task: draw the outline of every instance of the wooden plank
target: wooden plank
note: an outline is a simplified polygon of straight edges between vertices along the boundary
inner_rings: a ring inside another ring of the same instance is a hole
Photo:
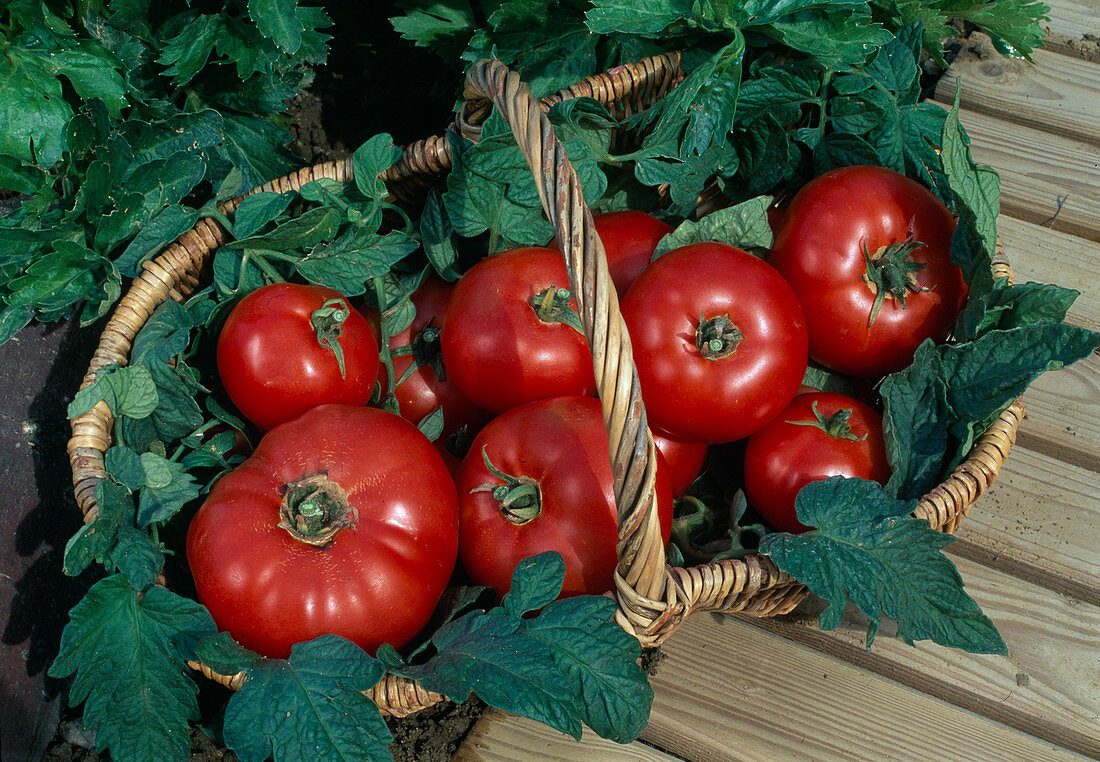
[[[958,541],[952,546],[953,552],[996,567],[1023,579],[1094,605],[1100,605],[1100,504],[1100,474],[1020,447],[1014,451],[989,491],[975,505],[957,532]],[[1096,648],[1100,657],[1100,637],[1099,633]]]
[[[1080,755],[839,660],[729,616],[699,615],[689,619],[663,648],[667,655],[652,680],[656,695],[652,715],[642,740],[686,758],[699,761],[802,759],[825,760],[914,760],[918,759],[1047,760],[1080,759]]]
[[[1005,214],[1095,241],[1100,239],[1100,147],[1004,121],[976,111],[962,110],[960,120],[972,140],[971,150],[976,162],[994,167],[1001,177],[1001,209]]]
[[[1048,20],[1040,23],[1046,32],[1046,45],[1053,50],[1096,60],[1100,55],[1100,49],[1095,38],[1100,36],[1100,0],[1044,0],[1044,4],[1050,7],[1048,14]],[[1092,35],[1093,41],[1085,40],[1086,35]]]
[[[1100,110],[1095,106],[1100,100],[1100,64],[1043,50],[1033,52],[1034,64],[1018,59],[1005,58],[993,46],[988,36],[975,34],[970,37],[937,85],[934,97],[945,103],[952,103],[958,86],[961,107],[1001,117],[1006,120],[1093,144],[1100,144]]]
[[[1100,756],[1100,682],[1095,669],[1099,656],[1100,608],[1067,599],[1041,587],[1025,583],[965,559],[956,560],[968,590],[996,624],[1008,646],[1008,657],[970,654],[923,641],[912,648],[896,638],[896,625],[885,621],[869,652],[866,648],[866,619],[851,606],[838,630],[824,632],[816,626],[816,616],[808,620],[746,619],[749,623],[824,652],[1040,738],[1090,756]]]
[[[587,760],[605,762],[675,762],[676,758],[640,742],[623,745],[600,738],[586,728],[580,742],[541,723],[497,710],[489,710],[478,721],[453,759],[456,762],[511,762],[536,758],[546,762]]]

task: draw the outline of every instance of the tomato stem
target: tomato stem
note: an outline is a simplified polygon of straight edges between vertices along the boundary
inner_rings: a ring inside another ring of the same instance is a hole
[[[506,520],[520,527],[541,515],[542,505],[541,489],[538,482],[526,476],[514,476],[505,473],[493,465],[487,454],[486,447],[482,447],[482,458],[487,470],[504,484],[482,484],[470,490],[471,494],[479,492],[489,492],[498,501],[498,506]]]
[[[338,483],[328,478],[327,474],[321,473],[304,477],[284,485],[279,526],[300,542],[317,546],[327,545],[341,529],[354,526],[358,520],[357,510],[350,504],[346,493]]]
[[[729,314],[708,318],[700,314],[695,336],[696,347],[705,359],[715,361],[728,357],[736,352],[737,348],[745,336],[730,319]]]
[[[550,287],[539,292],[528,301],[541,322],[549,324],[559,323],[567,325],[583,335],[584,331],[579,313],[570,304],[574,297],[572,292],[566,288],[558,288],[552,283]]]
[[[862,441],[867,438],[867,434],[858,437],[853,433],[849,422],[853,411],[851,408],[841,408],[830,416],[826,417],[817,409],[818,401],[814,400],[812,404],[812,411],[816,419],[800,421],[796,420],[785,421],[790,424],[815,427],[822,431],[828,436],[839,439],[847,439],[853,441]]]
[[[336,357],[342,378],[346,378],[346,373],[343,352],[339,340],[343,330],[343,324],[350,315],[350,308],[342,298],[336,298],[325,301],[322,306],[311,314],[311,325],[315,332],[319,344],[331,350]]]
[[[917,283],[915,273],[923,269],[926,264],[912,260],[912,252],[926,245],[910,237],[906,240],[881,248],[872,255],[867,248],[866,241],[862,243],[866,266],[864,280],[872,290],[875,296],[870,315],[869,326],[873,324],[887,296],[893,297],[904,310],[906,306],[905,299],[908,293],[916,293],[928,290]]]

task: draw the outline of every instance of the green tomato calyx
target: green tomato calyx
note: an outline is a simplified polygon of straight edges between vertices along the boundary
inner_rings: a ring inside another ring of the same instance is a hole
[[[491,493],[506,520],[518,526],[526,524],[539,516],[542,509],[542,497],[539,483],[527,476],[514,476],[505,473],[493,465],[489,458],[485,447],[482,447],[482,456],[486,468],[492,475],[501,480],[502,484],[484,484],[471,489],[469,493],[486,492]]]
[[[826,418],[817,408],[818,401],[814,400],[812,404],[812,409],[815,419],[802,421],[792,420],[785,422],[794,425],[812,426],[824,432],[828,436],[839,439],[847,439],[853,441],[862,441],[867,438],[867,434],[858,437],[851,431],[850,420],[853,410],[849,408],[842,408]]]
[[[929,290],[918,284],[915,273],[925,268],[925,264],[912,260],[912,252],[926,246],[922,242],[916,241],[910,236],[906,240],[881,248],[872,255],[867,248],[865,240],[862,245],[866,266],[866,271],[863,279],[875,296],[870,315],[868,326],[872,326],[887,296],[896,300],[902,309],[906,308],[905,299],[909,293],[917,293]]]
[[[715,361],[728,357],[736,351],[741,341],[745,338],[743,334],[729,318],[729,313],[709,318],[700,313],[695,335],[695,346],[705,359]]]
[[[311,314],[311,325],[315,332],[319,344],[331,350],[336,357],[342,378],[346,378],[345,365],[343,353],[339,340],[343,330],[343,324],[350,315],[350,308],[343,298],[336,298],[325,301],[323,305]]]
[[[280,521],[278,525],[298,541],[319,547],[327,545],[341,529],[355,526],[358,520],[358,512],[349,502],[347,494],[342,487],[324,472],[304,477],[283,486],[283,501],[280,506]]]
[[[570,304],[574,298],[573,292],[566,288],[558,288],[552,283],[550,287],[539,292],[528,300],[536,315],[541,322],[549,324],[562,324],[567,325],[583,335],[584,331],[580,316],[576,309]]]

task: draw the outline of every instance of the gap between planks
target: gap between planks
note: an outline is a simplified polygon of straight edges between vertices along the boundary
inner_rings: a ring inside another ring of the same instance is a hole
[[[1081,759],[1078,754],[880,676],[849,663],[728,616],[700,615],[689,618],[663,647],[666,656],[652,681],[656,695],[649,726],[641,737],[650,744],[699,762],[727,762],[731,760],[880,760],[979,759],[988,761],[1033,759],[1054,760]]]
[[[809,604],[790,619],[744,619],[752,625],[850,662],[877,674],[1055,744],[1089,756],[1100,756],[1100,683],[1094,670],[1100,651],[1096,635],[1100,630],[1100,608],[1019,581],[977,563],[957,558],[957,565],[969,591],[997,626],[1008,645],[1008,656],[970,654],[923,641],[912,647],[895,638],[896,624],[885,621],[869,652],[866,648],[866,618],[850,605],[838,630],[822,631],[816,624],[816,612]],[[818,611],[825,604],[816,600]]]
[[[1092,55],[1096,55],[1096,47],[1078,46],[1085,35],[1100,36],[1100,3],[1095,0],[1044,0],[1044,4],[1050,7],[1048,20],[1040,23],[1047,34],[1046,43],[1051,49],[1075,56],[1082,56],[1083,50],[1088,49]]]

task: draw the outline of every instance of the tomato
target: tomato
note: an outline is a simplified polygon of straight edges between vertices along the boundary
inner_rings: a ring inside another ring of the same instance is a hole
[[[659,241],[673,229],[670,225],[650,215],[639,211],[627,210],[594,215],[593,221],[597,233],[603,243],[610,274],[620,300],[637,275],[650,263]],[[555,251],[560,251],[556,239],[548,246]]]
[[[683,439],[712,444],[744,438],[763,426],[788,403],[797,391],[807,368],[805,323],[796,296],[781,276],[765,262],[731,245],[712,243],[695,243],[665,253],[643,271],[622,300],[621,309],[630,334],[642,392],[651,425]]]
[[[217,347],[218,375],[230,399],[244,416],[264,431],[323,403],[362,405],[369,401],[379,369],[378,346],[367,320],[351,307],[339,292],[322,286],[279,283],[261,287],[242,298],[228,316],[220,332]]]
[[[474,583],[493,587],[501,596],[509,589],[513,570],[524,557],[551,550],[561,552],[566,565],[562,595],[597,594],[613,589],[618,531],[614,486],[600,401],[592,397],[560,397],[527,403],[499,415],[478,434],[455,476],[460,498],[460,560]],[[671,530],[672,500],[663,459],[659,459],[657,477],[658,514],[665,543]]]
[[[745,452],[744,487],[747,500],[775,530],[795,533],[808,530],[796,519],[795,496],[806,484],[833,476],[855,477],[885,483],[891,475],[884,442],[881,417],[873,408],[845,395],[827,392],[801,393],[770,423],[748,439]]]
[[[668,468],[670,487],[673,497],[679,497],[688,489],[701,472],[706,462],[709,449],[708,444],[680,439],[660,430],[652,429],[652,434],[657,448],[663,457]]]
[[[809,327],[809,357],[841,373],[859,376],[882,376],[910,365],[917,347],[927,338],[940,343],[949,335],[969,293],[960,269],[950,261],[950,244],[955,223],[949,210],[926,187],[892,170],[870,166],[854,166],[831,171],[811,181],[797,193],[785,215],[769,261],[791,284],[803,307]]]
[[[410,297],[417,313],[408,328],[389,338],[395,380],[399,381],[394,391],[402,417],[417,423],[438,408],[442,408],[444,425],[441,437],[448,437],[464,427],[474,434],[488,420],[490,414],[473,403],[448,376],[442,355],[440,333],[454,287],[440,278],[433,277],[426,280]],[[379,369],[379,377],[384,393],[389,383],[384,366]],[[415,362],[417,367],[401,382]]]
[[[589,395],[595,392],[591,355],[580,326],[569,285],[568,275],[560,255],[545,248],[529,247],[498,253],[475,264],[457,283],[440,332],[444,364],[450,377],[476,405],[498,413],[528,401],[560,395]]]
[[[457,500],[453,481],[434,447],[411,423],[380,409],[325,404],[267,432],[250,458],[216,482],[189,526],[186,552],[199,597],[218,625],[244,646],[270,657],[285,658],[293,644],[329,633],[346,637],[372,654],[382,642],[401,649],[425,626],[449,580],[457,557]],[[309,520],[309,508],[320,509],[324,520]]]

